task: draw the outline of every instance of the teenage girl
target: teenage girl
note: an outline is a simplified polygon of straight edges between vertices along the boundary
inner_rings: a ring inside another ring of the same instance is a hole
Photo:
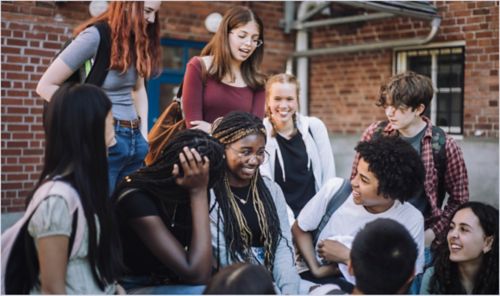
[[[144,80],[158,73],[161,64],[160,38],[159,40],[160,28],[157,18],[161,2],[153,1],[110,1],[108,9],[103,13],[86,21],[75,29],[74,34],[75,38],[68,47],[64,49],[44,73],[37,86],[37,93],[46,100],[50,101],[53,94],[60,86],[66,80],[88,60],[98,55],[98,49],[101,37],[96,27],[98,23],[108,26],[110,30],[111,49],[109,70],[101,87],[111,100],[113,117],[106,123],[115,129],[109,129],[107,138],[113,139],[108,149],[109,179],[109,186],[111,193],[118,181],[142,166],[143,160],[148,150],[148,145],[146,139],[148,129],[147,125],[148,101]]]
[[[225,150],[226,168],[224,176],[217,180],[210,198],[210,211],[212,242],[217,270],[221,267],[237,262],[246,262],[265,266],[272,274],[277,287],[282,294],[298,294],[299,279],[294,262],[290,228],[286,214],[286,203],[280,188],[268,178],[263,178],[259,173],[259,166],[267,160],[267,154],[265,150],[266,135],[264,126],[259,118],[246,112],[231,112],[218,123],[214,124],[213,136],[223,144]]]
[[[260,66],[263,58],[264,46],[264,28],[263,23],[259,17],[247,7],[235,6],[226,12],[215,34],[211,40],[201,52],[201,57],[194,57],[187,65],[184,81],[183,108],[187,126],[191,128],[196,128],[210,132],[212,122],[219,117],[224,116],[231,111],[240,111],[249,112],[261,118],[264,118],[264,91],[265,77],[260,71]]]
[[[289,218],[296,218],[300,211],[304,206],[329,179],[335,177],[335,163],[327,130],[323,122],[319,118],[300,115],[298,102],[299,86],[298,82],[293,75],[283,73],[272,76],[266,83],[266,116],[264,123],[267,133],[266,151],[270,153],[270,160],[265,164],[261,166],[261,173],[269,177],[280,185],[288,205],[294,215]]]

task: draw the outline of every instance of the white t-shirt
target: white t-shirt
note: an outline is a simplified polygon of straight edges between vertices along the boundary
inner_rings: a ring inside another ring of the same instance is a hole
[[[423,272],[424,256],[424,219],[419,210],[418,210],[407,201],[403,204],[396,200],[391,208],[381,213],[370,213],[363,206],[355,204],[351,194],[348,198],[333,214],[319,235],[318,242],[325,239],[332,238],[343,238],[339,240],[350,248],[352,241],[355,236],[367,223],[379,218],[390,218],[404,225],[414,239],[418,247],[418,255],[416,263],[416,274]],[[336,192],[340,189],[343,179],[339,178],[331,178],[321,189],[305,206],[301,211],[297,219],[298,226],[304,231],[312,231],[318,228],[320,222],[326,211],[327,204]],[[346,270],[345,265],[339,264],[340,270]],[[319,258],[317,262],[322,262]]]

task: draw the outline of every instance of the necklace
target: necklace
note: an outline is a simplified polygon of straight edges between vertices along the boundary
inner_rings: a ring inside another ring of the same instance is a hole
[[[249,187],[245,198],[243,198],[239,196],[235,193],[234,194],[233,190],[230,190],[230,194],[232,195],[244,205],[248,202],[250,194],[250,189]]]
[[[234,197],[238,200],[244,205],[248,202],[249,196],[249,194],[247,194],[246,199],[241,198],[241,197],[234,193],[232,193]]]
[[[248,189],[245,199],[239,196],[233,192],[233,190],[230,185],[227,176],[225,176],[224,181],[226,189],[227,194],[230,199],[232,198],[238,200],[241,204],[245,205],[248,202],[251,192],[256,191],[251,189],[256,187],[251,185],[255,183],[256,178],[254,177]]]

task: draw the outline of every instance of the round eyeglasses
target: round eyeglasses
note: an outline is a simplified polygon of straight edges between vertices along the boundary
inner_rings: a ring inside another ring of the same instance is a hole
[[[269,153],[265,150],[260,150],[254,153],[249,150],[243,150],[241,151],[229,146],[226,147],[228,148],[235,152],[238,156],[243,162],[247,162],[251,160],[255,157],[256,160],[261,164],[262,164],[266,163],[269,158]]]
[[[253,39],[252,36],[245,34],[247,33],[241,32],[236,32],[230,31],[231,34],[235,34],[239,40],[243,41],[241,42],[247,42],[245,41],[250,40],[251,44],[255,47],[259,47],[264,43],[263,40],[259,39]]]

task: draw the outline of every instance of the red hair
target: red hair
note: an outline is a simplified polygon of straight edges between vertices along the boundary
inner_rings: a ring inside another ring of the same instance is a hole
[[[158,12],[156,12],[155,23],[149,24],[144,17],[144,1],[111,1],[107,10],[100,15],[92,18],[77,27],[74,31],[74,37],[88,27],[100,21],[106,21],[109,25],[111,29],[111,38],[112,42],[110,68],[124,73],[134,63],[140,76],[148,78],[160,72],[161,53],[160,46],[160,27],[158,19]]]

